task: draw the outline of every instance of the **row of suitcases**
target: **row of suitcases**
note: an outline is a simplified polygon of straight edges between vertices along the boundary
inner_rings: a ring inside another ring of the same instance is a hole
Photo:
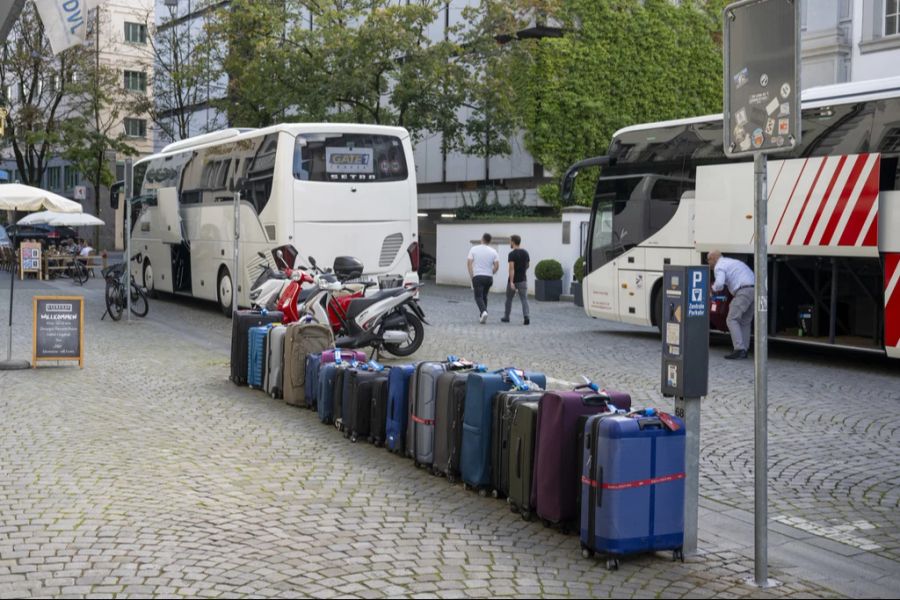
[[[276,324],[281,315],[253,313],[232,334],[232,379],[240,383],[240,373],[235,376],[235,361],[246,366],[246,382],[292,404],[316,410],[322,423],[333,424],[353,441],[363,439],[413,459],[415,464],[486,495],[507,499],[512,509],[529,520],[533,515],[564,530],[580,529],[582,549],[586,556],[596,551],[612,556],[607,565],[617,567],[616,556],[642,551],[672,550],[679,554],[683,538],[684,429],[677,418],[650,410],[619,415],[632,407],[627,393],[603,390],[589,383],[574,390],[546,390],[545,375],[510,368],[493,371],[458,358],[387,367],[368,361],[362,352],[335,349],[328,327],[294,324],[285,328]],[[243,327],[247,331],[243,345],[248,358],[235,355],[235,338]]]

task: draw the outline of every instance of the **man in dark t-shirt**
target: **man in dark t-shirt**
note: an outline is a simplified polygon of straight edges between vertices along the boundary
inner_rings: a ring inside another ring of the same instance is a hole
[[[527,279],[526,274],[530,264],[530,258],[528,252],[520,247],[521,243],[521,237],[513,234],[510,238],[510,245],[512,249],[508,256],[508,279],[506,289],[506,296],[505,313],[502,322],[509,322],[511,309],[514,296],[518,293],[521,301],[525,326],[530,324],[527,295]]]

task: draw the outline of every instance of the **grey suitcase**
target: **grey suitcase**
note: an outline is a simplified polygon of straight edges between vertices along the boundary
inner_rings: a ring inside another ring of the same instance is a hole
[[[283,388],[283,394],[285,401],[289,404],[299,406],[306,406],[305,395],[306,361],[307,355],[324,351],[333,346],[334,342],[333,334],[330,326],[312,323],[307,324],[293,323],[287,326],[284,343]]]
[[[267,367],[264,383],[265,392],[275,398],[281,398],[283,394],[284,339],[287,330],[286,326],[278,325],[271,329],[266,341]]]
[[[432,466],[434,453],[434,438],[435,404],[438,377],[446,371],[449,366],[444,362],[422,362],[417,365],[410,382],[409,415],[407,433],[407,456],[413,459],[417,466]]]
[[[462,423],[465,405],[466,383],[471,370],[461,372],[447,372],[440,375],[437,382],[436,411],[435,425],[433,474],[446,476],[452,484],[459,476],[461,447],[462,441]]]

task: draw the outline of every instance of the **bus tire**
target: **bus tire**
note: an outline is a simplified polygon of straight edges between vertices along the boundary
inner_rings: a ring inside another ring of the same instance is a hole
[[[217,299],[219,308],[224,315],[230,317],[232,314],[232,291],[233,281],[227,267],[222,266],[219,271],[217,282]],[[224,297],[223,296],[227,297],[227,301]]]
[[[147,257],[144,261],[142,272],[143,276],[143,286],[150,298],[156,298],[157,296],[154,283],[152,266],[150,261]]]

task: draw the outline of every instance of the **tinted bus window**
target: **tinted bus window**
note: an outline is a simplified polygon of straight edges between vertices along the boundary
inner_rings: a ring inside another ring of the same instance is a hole
[[[297,137],[294,159],[294,178],[305,181],[366,182],[402,181],[408,178],[406,159],[401,140],[392,136],[356,134],[303,134]]]

